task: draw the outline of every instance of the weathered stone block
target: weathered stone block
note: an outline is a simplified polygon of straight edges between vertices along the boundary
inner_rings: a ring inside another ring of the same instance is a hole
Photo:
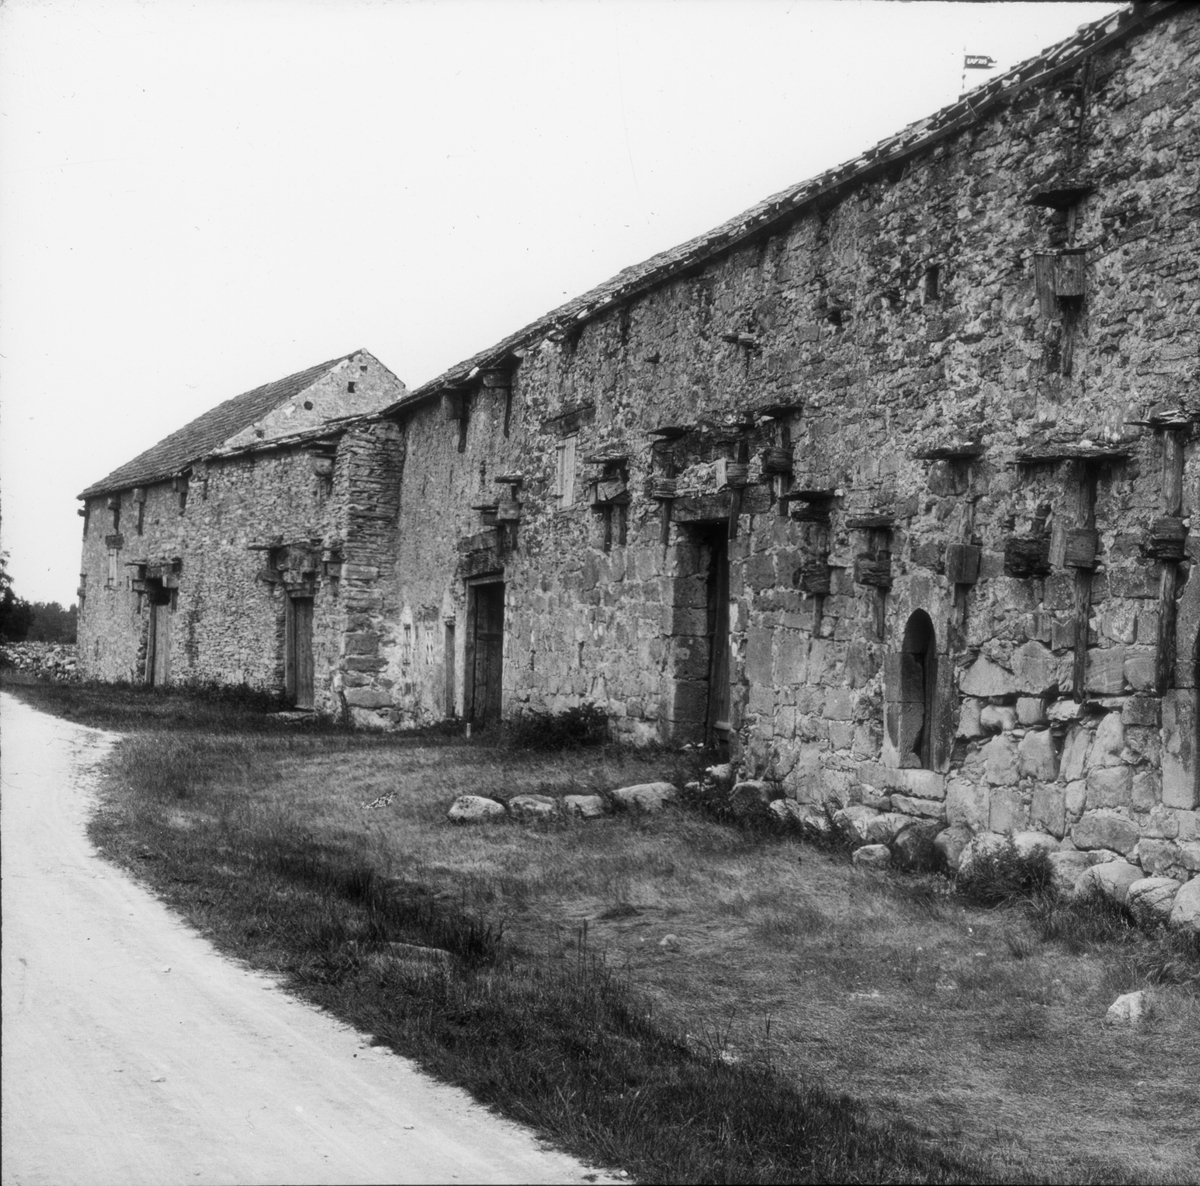
[[[1019,690],[1014,674],[981,655],[963,675],[960,681],[960,691],[963,695],[982,698],[1011,695]]]
[[[1031,820],[1035,827],[1039,827],[1054,836],[1060,838],[1064,835],[1066,826],[1065,809],[1065,790],[1060,784],[1042,784],[1034,788],[1031,805]]]
[[[1133,772],[1130,767],[1126,766],[1094,767],[1087,775],[1087,806],[1091,808],[1125,807],[1131,805]]]
[[[1132,651],[1127,651],[1124,667],[1124,677],[1129,686],[1138,691],[1152,691],[1155,686],[1155,673],[1156,661],[1154,652],[1146,650]]]
[[[1087,758],[1091,748],[1093,739],[1092,731],[1081,725],[1076,725],[1069,730],[1061,757],[1059,777],[1062,781],[1069,782],[1082,778],[1085,771]]]
[[[906,769],[888,770],[885,784],[891,788],[906,791],[918,797],[930,799],[944,799],[946,794],[946,777],[932,770],[904,768]]]
[[[1138,843],[1134,851],[1133,856],[1148,876],[1168,876],[1177,877],[1181,880],[1187,880],[1187,870],[1181,860],[1181,848],[1175,841],[1168,839],[1155,839],[1143,837]]]
[[[1047,647],[1036,641],[1029,641],[1014,651],[1011,660],[1014,680],[1018,691],[1040,697],[1057,690],[1058,676],[1058,659]]]
[[[386,692],[376,688],[368,687],[352,687],[345,690],[344,694],[347,705],[351,707],[370,708],[380,708],[392,705],[392,697]]]
[[[1156,727],[1160,724],[1161,710],[1161,701],[1158,696],[1138,694],[1128,697],[1121,711],[1122,720],[1125,725]]]
[[[1074,722],[1080,719],[1084,712],[1083,704],[1072,699],[1057,699],[1047,709],[1047,717],[1053,723],[1067,723]]]
[[[1091,893],[1098,893],[1119,905],[1126,905],[1130,887],[1145,877],[1143,871],[1137,866],[1124,861],[1111,861],[1093,865],[1084,871],[1075,883],[1075,895],[1085,896]]]
[[[1149,811],[1161,800],[1161,781],[1159,773],[1153,770],[1138,770],[1133,774],[1131,791],[1130,804],[1135,811]]]
[[[945,807],[943,803],[937,801],[917,798],[900,794],[892,794],[891,799],[893,810],[908,815],[940,820],[945,820]]]
[[[566,795],[563,800],[564,811],[568,814],[587,819],[599,818],[607,814],[607,804],[601,795]]]
[[[377,655],[381,636],[378,632],[364,631],[363,632],[347,634],[344,640],[344,650],[347,655]]]
[[[1089,808],[1071,828],[1070,833],[1073,842],[1079,849],[1109,849],[1122,854],[1130,854],[1138,841],[1138,829],[1129,819],[1110,809],[1093,810]]]
[[[773,631],[759,628],[751,628],[747,633],[744,666],[745,677],[750,684],[773,685]],[[697,634],[703,631],[683,630],[675,633]]]
[[[1200,878],[1193,878],[1178,891],[1174,903],[1169,920],[1170,928],[1200,933]]]
[[[1093,648],[1088,650],[1085,684],[1085,691],[1092,694],[1109,695],[1120,693],[1125,687],[1124,667],[1126,654],[1124,646],[1115,646],[1105,650]]]
[[[1058,773],[1058,759],[1051,732],[1047,730],[1029,731],[1020,742],[1018,748],[1018,776],[1023,777],[1031,777],[1042,782],[1054,781]]]
[[[1039,725],[1046,721],[1046,707],[1045,700],[1040,697],[1021,697],[1017,699],[1016,711],[1018,723],[1027,726]]]
[[[882,844],[869,844],[857,848],[853,854],[852,861],[855,866],[868,869],[879,870],[888,868],[891,863],[891,853],[887,846]]]
[[[988,816],[988,789],[984,786],[959,778],[952,778],[948,781],[945,805],[947,821],[951,826],[962,825],[973,831],[979,831],[986,828]]]
[[[666,782],[655,782],[644,784],[636,784],[616,789],[611,792],[612,798],[620,805],[627,809],[645,813],[655,813],[661,811],[667,804],[677,802],[679,795],[678,787]]]
[[[504,817],[506,813],[503,804],[485,797],[473,795],[458,796],[448,811],[448,817],[451,821],[460,823],[479,822],[486,820]]]
[[[1002,786],[1015,785],[1018,781],[1018,742],[1010,735],[1000,735],[992,738],[983,749],[986,781],[993,786]]]
[[[1109,712],[1100,721],[1095,733],[1087,761],[1087,769],[1103,766],[1110,766],[1119,764],[1121,760],[1120,756],[1125,744],[1125,735],[1121,712]]]
[[[981,723],[981,712],[986,702],[974,697],[964,697],[960,709],[958,726],[956,733],[957,737],[970,740],[983,736],[985,732]]]
[[[1193,769],[1195,761],[1195,692],[1191,689],[1174,689],[1162,698],[1162,802],[1169,807],[1191,809],[1200,805],[1197,795],[1197,779]]]
[[[1017,713],[1012,707],[992,705],[989,704],[982,709],[980,715],[980,725],[985,733],[1010,732],[1017,727],[1018,722]]]
[[[1012,788],[999,787],[992,790],[989,803],[989,830],[998,833],[1011,833],[1027,829],[1029,822],[1029,810],[1020,793]]]
[[[1066,784],[1064,788],[1064,806],[1068,822],[1075,822],[1081,817],[1086,807],[1086,782],[1082,780],[1076,780]]]
[[[557,811],[557,801],[550,797],[534,794],[523,794],[512,797],[508,804],[508,810],[515,818],[534,819],[542,819],[549,818],[555,815]]]

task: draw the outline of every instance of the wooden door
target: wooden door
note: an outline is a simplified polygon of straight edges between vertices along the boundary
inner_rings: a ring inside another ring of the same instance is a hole
[[[311,709],[314,705],[314,671],[312,638],[313,626],[313,602],[311,598],[288,598],[286,621],[285,679],[288,698],[296,708]]]
[[[709,539],[710,557],[707,594],[708,607],[707,624],[709,654],[708,699],[706,718],[706,733],[709,744],[725,741],[732,727],[731,708],[729,636],[730,630],[729,607],[729,570],[727,540],[723,533],[715,533]]]
[[[150,588],[150,614],[146,666],[146,682],[153,686],[164,686],[170,682],[171,621],[171,591],[160,586]]]
[[[473,635],[471,719],[479,723],[500,720],[502,697],[502,670],[504,603],[504,585],[501,581],[473,587]]]

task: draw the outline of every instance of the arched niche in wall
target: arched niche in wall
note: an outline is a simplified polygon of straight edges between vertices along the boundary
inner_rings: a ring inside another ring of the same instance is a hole
[[[932,620],[924,610],[918,609],[911,614],[906,625],[901,646],[899,668],[899,687],[897,691],[898,727],[896,740],[902,766],[932,769],[934,761],[933,733],[936,714],[937,672],[938,664],[936,632]]]

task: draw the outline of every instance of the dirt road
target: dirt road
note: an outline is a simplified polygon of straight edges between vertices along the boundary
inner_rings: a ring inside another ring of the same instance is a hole
[[[404,1060],[366,1045],[359,1035],[279,991],[270,980],[228,962],[136,884],[97,857],[84,834],[94,767],[112,743],[111,736],[46,716],[5,694],[0,696],[3,804],[3,1183],[24,1186],[253,1183],[582,1182],[586,1168],[473,1104],[463,1093],[428,1080]]]

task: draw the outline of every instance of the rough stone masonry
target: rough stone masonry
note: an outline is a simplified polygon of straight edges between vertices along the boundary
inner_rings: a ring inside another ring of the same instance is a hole
[[[1200,493],[1195,427],[1200,414],[1200,14],[1186,4],[1141,4],[1100,21],[844,166],[773,197],[711,233],[635,267],[378,411],[347,420],[332,472],[346,548],[335,554],[344,614],[317,661],[315,706],[342,708],[362,724],[419,724],[455,715],[474,721],[596,702],[621,738],[726,745],[745,776],[768,780],[799,803],[836,802],[969,833],[1040,831],[1065,850],[1136,861],[1143,871],[1184,882],[1200,869],[1195,697],[1200,600],[1189,517]],[[195,641],[194,671],[278,687],[287,621],[278,611],[255,656]],[[138,658],[115,616],[84,634]],[[277,536],[266,492],[252,507],[263,540]],[[86,622],[100,621],[90,577]]]

